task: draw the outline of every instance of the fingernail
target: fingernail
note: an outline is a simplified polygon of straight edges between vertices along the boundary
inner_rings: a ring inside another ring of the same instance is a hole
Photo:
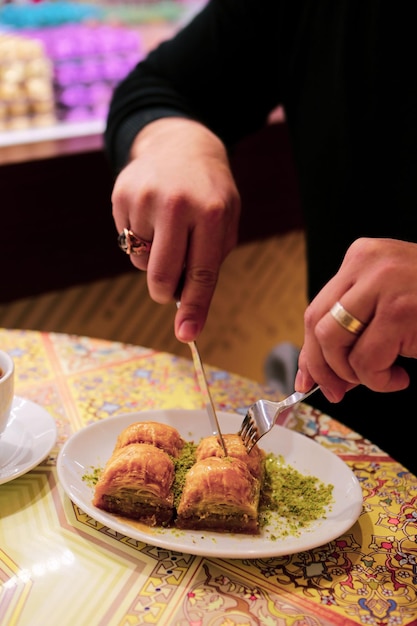
[[[298,369],[295,377],[295,381],[294,385],[296,390],[300,389],[299,388],[303,389],[303,382],[304,378],[302,372],[299,370]]]
[[[178,330],[177,335],[178,339],[185,342],[189,342],[195,340],[198,334],[198,325],[193,321],[188,320],[184,320],[181,324]]]

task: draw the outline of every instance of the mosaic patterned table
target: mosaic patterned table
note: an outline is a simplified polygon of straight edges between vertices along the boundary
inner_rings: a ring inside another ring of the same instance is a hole
[[[200,393],[195,381],[191,361],[142,347],[64,334],[0,329],[0,346],[13,356],[16,366],[16,394],[43,407],[56,421],[58,432],[56,445],[47,459],[31,471],[0,486],[0,622],[1,626],[130,626],[138,624],[157,624],[161,626],[315,626],[363,624],[379,626],[401,626],[417,624],[417,479],[372,444],[330,418],[303,404],[286,425],[308,436],[340,456],[355,473],[363,489],[364,505],[359,519],[346,534],[316,549],[279,558],[228,560],[172,552],[131,540],[99,524],[70,501],[57,480],[56,461],[60,449],[73,432],[106,417],[147,409],[202,408]],[[273,398],[273,394],[252,381],[207,366],[207,372],[216,407],[225,411],[241,411],[261,396]]]

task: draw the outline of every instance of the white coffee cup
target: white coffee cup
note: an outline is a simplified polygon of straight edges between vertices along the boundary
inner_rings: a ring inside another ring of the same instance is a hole
[[[5,430],[9,420],[14,394],[14,362],[11,356],[6,352],[0,349],[0,436]]]

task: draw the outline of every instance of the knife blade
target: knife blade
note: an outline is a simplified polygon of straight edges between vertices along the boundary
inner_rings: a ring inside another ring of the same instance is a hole
[[[202,361],[196,342],[194,341],[188,344],[190,348],[192,355],[195,370],[200,388],[204,398],[206,408],[210,421],[213,435],[217,437],[222,447],[225,456],[227,456],[227,451],[221,431],[218,419],[212,398],[208,385]]]
[[[220,427],[217,415],[210,391],[202,361],[196,342],[192,341],[193,342],[188,342],[191,352],[195,371],[200,388],[205,401],[205,407],[208,414],[212,430],[212,434],[216,436],[223,450],[225,456],[227,456],[227,451]],[[180,294],[181,289],[179,288],[176,294],[176,303],[178,309],[181,303],[177,298]]]

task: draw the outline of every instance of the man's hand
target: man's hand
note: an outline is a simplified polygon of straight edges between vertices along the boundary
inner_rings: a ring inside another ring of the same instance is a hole
[[[114,221],[119,233],[128,228],[137,236],[153,243],[149,255],[131,256],[131,261],[138,269],[146,270],[150,296],[157,302],[166,303],[173,299],[182,273],[185,267],[185,278],[181,298],[181,306],[175,317],[175,334],[180,341],[188,342],[196,339],[204,326],[222,262],[237,243],[240,208],[240,197],[232,174],[226,149],[217,136],[197,122],[180,118],[165,118],[150,123],[139,133],[132,146],[131,160],[117,178],[112,195]]]
[[[417,244],[391,239],[360,238],[351,245],[338,272],[319,293],[305,311],[305,339],[299,358],[299,370],[296,377],[295,388],[299,391],[308,391],[314,383],[319,384],[328,401],[339,402],[347,391],[360,383],[377,392],[391,392],[405,389],[409,383],[409,377],[403,367],[393,364],[398,356],[417,358]],[[356,318],[365,323],[365,328],[358,336],[341,326],[329,312],[337,301]]]

